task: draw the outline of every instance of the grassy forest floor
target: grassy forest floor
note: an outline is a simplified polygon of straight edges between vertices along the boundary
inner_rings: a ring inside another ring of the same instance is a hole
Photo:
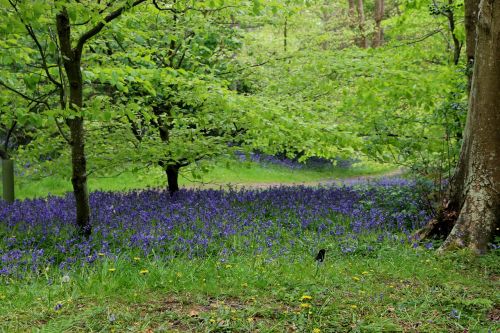
[[[396,245],[384,247],[369,256],[328,256],[317,275],[313,258],[303,255],[291,264],[288,258],[266,263],[264,258],[247,255],[235,257],[223,264],[214,258],[188,261],[183,259],[159,262],[140,257],[141,263],[107,260],[97,267],[71,274],[68,282],[62,282],[62,275],[45,279],[41,278],[34,281],[12,281],[0,288],[0,325],[5,332],[22,332],[39,329],[45,332],[313,332],[498,332],[500,311],[498,307],[498,257],[490,256],[480,258],[464,255],[437,256],[431,251],[417,251]]]
[[[90,240],[80,239],[74,234],[72,197],[27,200],[8,205],[0,202],[0,294],[0,332],[349,332],[498,332],[500,328],[500,268],[497,250],[479,258],[466,252],[438,255],[434,250],[440,243],[419,243],[409,237],[413,230],[428,220],[429,212],[421,199],[422,189],[411,181],[394,179],[387,181],[353,182],[343,186],[334,183],[322,188],[293,186],[222,191],[213,189],[184,189],[172,198],[164,192],[153,190],[91,194],[94,233]],[[240,167],[236,169],[216,169],[210,175],[214,181],[224,178],[242,184],[312,183],[340,177],[355,179],[360,176],[394,172],[393,168],[367,166],[346,170],[292,170],[276,166]],[[122,175],[92,186],[110,190],[150,186],[151,177],[142,174],[141,178]],[[60,186],[45,178],[32,193],[25,189],[24,196],[29,197]],[[321,265],[314,261],[314,256],[320,248],[326,248],[326,259]]]

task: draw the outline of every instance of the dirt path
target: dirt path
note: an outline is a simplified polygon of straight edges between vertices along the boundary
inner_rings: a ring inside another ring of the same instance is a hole
[[[325,186],[337,184],[346,184],[351,185],[361,183],[369,182],[383,178],[390,178],[402,175],[404,171],[401,169],[397,169],[386,173],[375,175],[370,175],[353,177],[343,178],[329,178],[316,181],[304,182],[279,182],[245,183],[208,183],[192,184],[185,186],[185,188],[204,189],[240,189],[244,188],[249,189],[263,189],[281,186],[317,186],[321,185]]]

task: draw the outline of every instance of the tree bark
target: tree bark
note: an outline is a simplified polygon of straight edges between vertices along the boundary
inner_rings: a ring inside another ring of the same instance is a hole
[[[358,20],[359,36],[357,39],[357,43],[359,47],[363,48],[367,48],[368,46],[367,39],[365,33],[365,22],[364,7],[363,0],[357,0],[357,7],[356,5],[358,16]]]
[[[384,0],[375,0],[375,12],[374,10],[375,29],[374,36],[372,46],[373,47],[375,48],[381,46],[383,42],[383,30],[381,26],[381,23],[383,19],[384,15]]]
[[[70,129],[70,139],[72,163],[72,179],[73,190],[76,202],[76,223],[81,234],[87,237],[91,234],[89,197],[87,183],[86,159],[85,150],[85,143],[84,120],[82,116],[78,115],[73,117],[68,117],[66,122]],[[56,23],[65,72],[68,80],[69,88],[69,105],[72,112],[79,113],[83,105],[83,83],[81,69],[81,61],[82,49],[77,47],[72,49],[71,40],[71,29],[69,17],[65,7],[56,15]],[[65,104],[61,106],[65,109]]]
[[[482,0],[480,4],[479,17],[476,27],[477,35],[474,58],[474,67],[471,90],[469,100],[469,107],[459,163],[451,184],[450,199],[436,219],[417,234],[427,237],[439,234],[439,230],[450,231],[439,251],[451,250],[461,248],[468,248],[477,253],[483,253],[487,251],[489,242],[499,233],[500,219],[500,143],[500,67],[500,3],[493,0]]]

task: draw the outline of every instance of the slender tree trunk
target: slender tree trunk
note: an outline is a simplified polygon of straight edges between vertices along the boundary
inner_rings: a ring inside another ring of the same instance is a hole
[[[172,195],[179,190],[178,179],[179,171],[182,166],[181,164],[171,161],[159,161],[159,165],[166,171],[168,190],[171,196]],[[168,116],[166,124],[162,118],[158,118],[157,122],[160,137],[161,141],[166,144],[170,141],[170,129],[169,127],[172,120],[171,118],[170,107],[165,106],[162,108],[158,107],[154,110],[156,115],[158,116],[165,112]]]
[[[179,191],[178,179],[179,173],[179,169],[180,169],[179,165],[168,165],[165,170],[167,176],[168,186],[168,190],[170,194],[172,196],[175,192]]]
[[[287,52],[287,48],[288,32],[288,19],[289,18],[285,17],[284,25],[283,38],[283,44],[285,54]]]
[[[362,48],[367,48],[368,46],[367,39],[365,33],[365,22],[364,7],[363,0],[357,0],[358,25],[360,37],[359,35],[358,40],[358,46]]]
[[[383,41],[383,30],[381,26],[381,23],[383,19],[384,15],[384,0],[375,0],[375,9],[374,13],[375,27],[374,37],[373,40],[372,47],[378,47],[382,45]]]
[[[500,3],[493,0],[482,0],[477,23],[477,42],[475,46],[474,67],[464,139],[460,156],[460,161],[451,185],[450,200],[438,217],[422,230],[420,234],[426,237],[437,235],[439,230],[452,229],[441,247],[441,251],[460,248],[469,248],[478,253],[484,253],[488,247],[488,243],[499,233],[500,219],[500,143],[500,75]],[[447,219],[448,223],[438,219],[441,217]],[[471,1],[465,4],[472,5]],[[466,12],[471,9],[466,7]]]
[[[348,16],[351,18],[353,18],[355,13],[355,0],[348,0]]]
[[[91,233],[89,196],[88,194],[85,147],[84,119],[80,115],[66,120],[70,130],[70,137],[72,164],[72,179],[73,190],[76,202],[76,223],[82,235],[88,237]],[[57,15],[56,20],[58,36],[60,44],[64,67],[68,81],[69,87],[69,103],[71,111],[78,113],[83,105],[83,85],[81,69],[81,50],[72,48],[71,43],[71,30],[69,18],[66,9],[62,9]]]

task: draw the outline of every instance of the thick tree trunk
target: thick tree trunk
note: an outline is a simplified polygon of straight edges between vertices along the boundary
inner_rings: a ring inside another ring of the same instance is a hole
[[[363,0],[357,0],[358,25],[359,30],[359,34],[360,34],[357,40],[358,42],[358,46],[362,48],[367,48],[368,46],[367,39],[365,33],[365,22],[364,7]]]
[[[172,195],[179,190],[178,180],[179,172],[180,167],[177,165],[168,165],[165,170],[167,176],[168,188],[170,195]]]
[[[442,250],[458,248],[469,248],[479,253],[483,253],[488,249],[488,244],[498,232],[500,224],[500,59],[500,2],[493,0],[481,0],[477,25],[477,34],[475,60],[474,68],[465,133],[465,137],[468,141],[469,157],[467,163],[467,175],[462,191],[463,201],[457,221],[453,229],[441,247]]]
[[[73,190],[76,202],[76,222],[81,234],[87,237],[91,234],[89,197],[88,193],[86,164],[85,147],[84,119],[80,116],[76,116],[67,119],[67,123],[70,129],[71,140],[72,172],[72,180]],[[81,69],[81,56],[82,50],[77,48],[72,49],[71,40],[71,27],[67,11],[64,9],[57,14],[56,20],[58,36],[60,44],[64,67],[69,85],[69,101],[70,109],[78,114],[83,105],[83,85]]]
[[[383,19],[384,13],[384,0],[375,0],[374,21],[375,19],[375,30],[373,40],[372,47],[378,47],[382,45],[383,41],[383,30],[381,26],[381,23]]]
[[[499,233],[500,215],[500,68],[500,4],[494,0],[482,0],[477,23],[477,42],[475,47],[474,68],[466,126],[459,164],[451,184],[450,200],[439,216],[421,231],[419,235],[425,237],[439,235],[439,230],[450,231],[440,250],[445,250],[461,248],[469,248],[478,253],[484,253],[488,247],[488,243]]]

